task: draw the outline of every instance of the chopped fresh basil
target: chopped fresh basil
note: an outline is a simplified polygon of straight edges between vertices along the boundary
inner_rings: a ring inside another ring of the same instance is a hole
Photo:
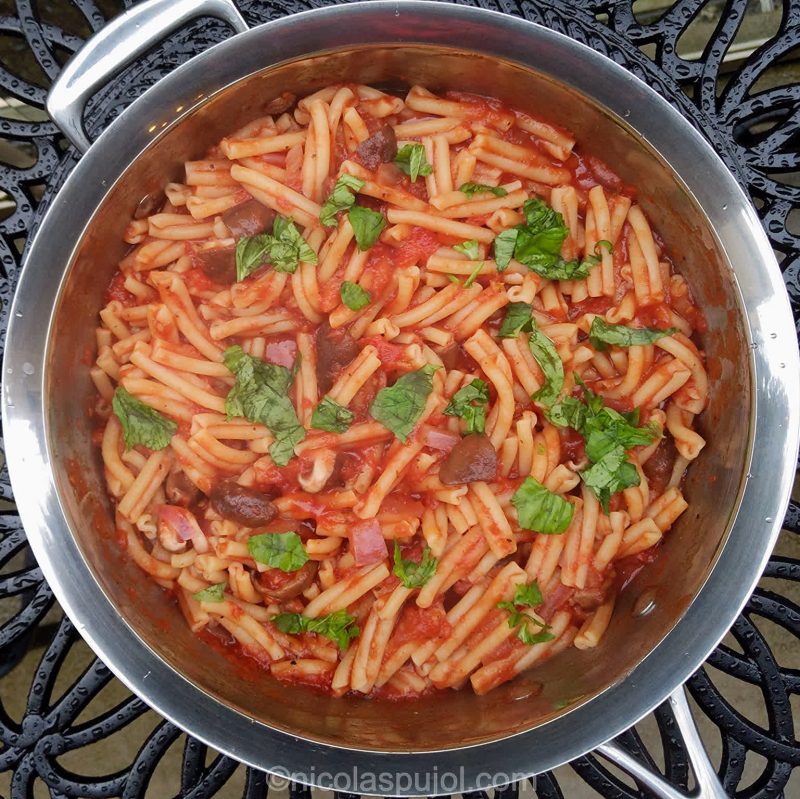
[[[551,628],[546,624],[539,632],[531,632],[530,625],[531,622],[536,625],[541,624],[535,619],[529,616],[530,622],[520,627],[518,631],[517,636],[523,643],[530,646],[535,644],[542,643],[553,640],[555,636],[550,631]]]
[[[251,421],[264,424],[276,439],[269,448],[269,453],[277,466],[285,466],[294,454],[294,447],[304,439],[305,432],[297,417],[295,409],[289,397],[291,374],[285,367],[267,362],[246,354],[238,344],[228,348],[223,354],[225,366],[235,375],[236,380],[225,401],[225,409],[228,416],[243,416]]]
[[[543,385],[532,397],[533,401],[547,408],[554,404],[563,388],[564,382],[564,374],[563,363],[552,341],[536,327],[532,318],[529,342],[529,347],[534,357],[542,370],[545,380]]]
[[[471,182],[463,183],[459,188],[459,191],[471,198],[477,193],[491,193],[497,197],[502,197],[506,196],[508,192],[504,188]]]
[[[578,399],[572,396],[567,396],[546,411],[546,416],[551,423],[559,427],[570,427],[580,432],[583,426],[587,411],[587,406]]]
[[[593,266],[602,260],[602,256],[601,249],[605,249],[609,253],[613,253],[613,246],[611,242],[607,240],[600,240],[595,244],[594,253],[587,256],[584,263],[590,266]]]
[[[261,266],[266,263],[269,257],[269,252],[272,236],[268,234],[260,234],[241,238],[236,243],[235,253],[236,279],[239,283]]]
[[[561,496],[548,490],[540,483],[532,477],[527,477],[511,498],[517,512],[519,523],[522,528],[545,534],[561,534],[568,528],[574,514],[574,506]]]
[[[398,577],[404,586],[411,589],[420,588],[425,585],[436,572],[438,560],[432,556],[430,548],[425,545],[420,562],[403,559],[398,541],[395,538],[393,557],[394,562],[393,574]]]
[[[275,270],[279,272],[294,273],[301,261],[314,264],[318,261],[315,253],[302,236],[295,226],[292,220],[277,215],[273,225],[273,240],[270,246],[269,256]]]
[[[270,262],[276,272],[294,273],[300,262],[317,263],[317,255],[304,239],[292,220],[278,215],[273,224],[273,233],[240,238],[236,246],[236,265],[237,281],[241,281],[266,262]]]
[[[529,267],[538,274],[551,280],[577,280],[585,278],[589,275],[591,268],[594,264],[588,261],[579,262],[575,261],[566,262],[562,260],[549,267]]]
[[[224,601],[224,589],[227,583],[224,582],[209,586],[193,594],[193,598],[200,602],[220,603],[220,602]]]
[[[590,391],[578,378],[584,393],[584,402],[574,397],[567,397],[549,410],[548,417],[554,425],[571,427],[579,432],[584,439],[586,455],[591,465],[580,473],[581,479],[595,494],[601,503],[604,513],[609,513],[610,496],[626,488],[640,485],[640,477],[634,465],[627,459],[626,451],[635,446],[647,446],[662,434],[655,425],[638,427],[639,409],[627,414],[622,414],[604,405],[602,398]]]
[[[494,250],[494,256],[498,272],[503,272],[508,266],[513,256],[519,232],[517,228],[511,228],[501,232],[494,240],[493,246]]]
[[[551,640],[555,637],[549,632],[550,628],[537,618],[517,608],[522,607],[528,607],[533,608],[543,604],[543,598],[535,580],[527,585],[518,585],[512,601],[502,601],[497,603],[497,608],[509,611],[508,625],[511,629],[518,627],[517,638],[527,645],[531,645]],[[531,624],[538,628],[537,632],[531,632]]]
[[[415,182],[419,176],[429,176],[432,172],[432,167],[427,161],[424,146],[417,143],[405,144],[401,149],[399,149],[394,160],[395,164],[408,176],[412,182]]]
[[[556,212],[543,201],[535,197],[525,202],[522,208],[526,222],[502,232],[496,238],[494,244],[494,252],[499,271],[504,271],[512,257],[543,277],[553,280],[566,280],[581,279],[587,277],[592,267],[601,260],[596,256],[591,256],[583,262],[573,261],[565,262],[560,253],[563,243],[569,232],[560,213]],[[599,243],[595,249],[602,244],[610,244],[605,241]]]
[[[126,450],[130,450],[137,445],[142,445],[152,450],[159,450],[168,446],[172,437],[177,430],[177,424],[131,394],[123,386],[117,386],[112,401],[112,410],[119,420],[121,424]]]
[[[345,174],[338,178],[331,193],[323,203],[319,218],[324,226],[333,226],[337,224],[336,213],[351,208],[355,202],[355,194],[363,188],[365,182],[354,176]]]
[[[479,244],[475,239],[462,242],[462,243],[453,245],[453,249],[467,256],[471,260],[477,260],[479,257]]]
[[[394,384],[380,390],[371,405],[369,411],[372,417],[381,423],[404,444],[420,417],[433,387],[433,373],[440,367],[427,364],[420,369],[406,374],[397,379]]]
[[[357,284],[349,281],[345,281],[341,284],[340,291],[340,296],[345,306],[354,311],[358,311],[369,305],[371,298],[369,292]]]
[[[563,220],[562,216],[539,199],[531,199],[524,203],[523,210],[526,220],[526,224],[518,226],[518,234],[514,255],[515,259],[541,274],[549,268],[555,267],[562,261],[560,253],[561,247],[569,231]]]
[[[520,332],[531,330],[533,325],[532,308],[528,303],[520,302],[514,302],[507,306],[506,314],[502,323],[498,334],[500,338],[516,338]]]
[[[386,218],[380,213],[355,204],[348,212],[348,219],[353,230],[357,246],[360,251],[366,251],[375,244],[386,224]]]
[[[253,535],[247,541],[248,550],[252,558],[257,562],[285,572],[293,572],[299,570],[308,560],[308,556],[303,546],[302,540],[298,534],[292,531],[281,533],[268,533]]]
[[[280,613],[273,617],[272,621],[281,632],[288,634],[297,634],[305,632],[314,632],[328,638],[338,645],[341,651],[345,651],[351,639],[358,637],[360,631],[355,618],[345,610],[341,609],[333,613],[313,619],[304,616],[298,613]]]
[[[335,402],[326,395],[312,413],[311,426],[313,428],[335,433],[343,433],[349,428],[354,418],[353,413],[347,408]]]
[[[444,410],[445,415],[462,417],[465,421],[467,434],[484,432],[485,426],[486,411],[489,400],[489,393],[487,384],[482,380],[477,378],[457,391],[453,396]]]
[[[652,344],[658,339],[675,334],[679,330],[675,327],[664,330],[648,328],[635,328],[624,325],[610,324],[597,315],[593,320],[589,333],[590,341],[593,347],[600,351],[606,350],[608,345],[623,347]]]

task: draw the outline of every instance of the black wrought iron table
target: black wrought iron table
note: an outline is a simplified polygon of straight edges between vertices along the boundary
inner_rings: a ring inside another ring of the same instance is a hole
[[[777,254],[800,331],[800,79],[788,60],[800,49],[800,0],[680,0],[664,11],[643,0],[470,0],[474,4],[525,17],[566,34],[613,58],[664,95],[707,136],[754,202]],[[54,797],[144,796],[158,767],[173,769],[171,792],[187,797],[234,796],[265,797],[269,788],[267,776],[211,751],[147,709],[140,700],[128,694],[100,661],[82,653],[87,663],[75,680],[66,679],[64,666],[82,645],[76,631],[60,611],[30,554],[15,507],[5,465],[0,478],[0,799],[50,795]],[[800,504],[791,502],[783,536],[761,582],[726,639],[687,684],[701,725],[727,791],[738,797],[800,797],[800,754],[795,717],[800,687],[800,559]],[[4,341],[7,316],[27,243],[51,200],[78,157],[42,112],[47,89],[67,57],[112,15],[133,4],[131,0],[0,0],[0,96],[20,101],[0,108],[0,203],[7,215],[0,223],[0,342]],[[87,118],[90,132],[98,132],[148,85],[226,33],[222,24],[207,20],[188,26],[124,72],[94,99]],[[540,797],[582,796],[639,797],[645,794],[591,754],[571,763],[573,773],[542,774],[529,786],[510,786],[498,793],[505,799],[530,790]],[[674,786],[685,789],[691,777],[686,751],[667,705],[618,740],[631,753],[663,771]],[[240,8],[251,25],[324,3],[320,0],[241,0]],[[773,14],[771,30],[742,43],[748,5]],[[113,755],[93,760],[93,746],[111,739]],[[291,799],[311,799],[310,789],[289,784]],[[686,53],[685,36],[693,39],[695,53]],[[745,708],[742,685],[754,699]]]

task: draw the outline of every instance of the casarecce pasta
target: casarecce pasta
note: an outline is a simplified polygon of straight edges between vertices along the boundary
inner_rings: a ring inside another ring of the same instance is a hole
[[[681,488],[685,470],[705,444],[693,421],[707,403],[708,381],[695,333],[704,331],[703,318],[630,188],[599,160],[581,155],[570,133],[495,100],[453,91],[439,95],[415,85],[401,98],[364,85],[333,85],[298,101],[287,95],[270,104],[271,113],[232,133],[198,160],[186,162],[183,182],[166,184],[163,208],[129,223],[124,239],[131,245],[112,281],[97,331],[97,357],[90,373],[97,389],[98,437],[121,544],[139,567],[174,596],[193,631],[215,637],[261,663],[277,678],[333,692],[408,697],[467,685],[482,694],[569,647],[595,648],[611,621],[616,597],[632,573],[655,557],[659,543],[688,505]]]

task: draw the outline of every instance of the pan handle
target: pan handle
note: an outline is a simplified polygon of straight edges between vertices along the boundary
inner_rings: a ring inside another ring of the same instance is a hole
[[[195,18],[210,16],[226,21],[237,33],[247,31],[248,27],[232,0],[147,0],[115,18],[88,41],[66,65],[51,87],[46,104],[49,115],[75,147],[84,153],[92,144],[84,131],[83,116],[86,103],[95,91],[128,64],[164,38],[166,34]]]
[[[680,791],[666,781],[663,776],[652,770],[612,741],[602,744],[595,751],[618,766],[659,799],[728,799],[729,795],[723,787],[709,759],[695,724],[688,704],[683,685],[672,693],[668,699],[683,739],[696,780],[696,788],[689,794]]]

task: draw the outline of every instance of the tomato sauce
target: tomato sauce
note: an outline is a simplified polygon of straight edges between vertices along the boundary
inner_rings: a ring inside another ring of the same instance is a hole
[[[111,280],[106,291],[105,300],[106,304],[112,301],[120,302],[124,307],[131,307],[137,305],[139,301],[136,296],[127,290],[124,286],[126,277],[123,273],[118,271],[114,275]]]
[[[441,639],[449,633],[451,628],[445,617],[444,609],[438,605],[427,608],[420,608],[415,604],[405,605],[396,626],[391,641],[393,650],[399,649],[408,642]]]

